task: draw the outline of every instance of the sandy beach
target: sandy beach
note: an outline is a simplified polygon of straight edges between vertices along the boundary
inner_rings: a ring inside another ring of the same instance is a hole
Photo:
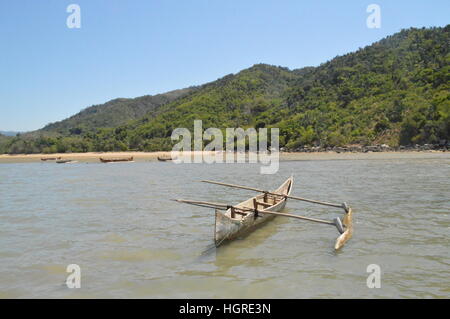
[[[3,154],[0,155],[0,163],[14,163],[41,162],[41,158],[48,158],[61,157],[61,159],[68,159],[80,162],[99,162],[100,157],[107,159],[118,158],[128,158],[133,156],[135,162],[157,161],[159,157],[170,157],[171,152],[88,152],[86,153],[68,153],[46,154],[19,154],[15,155]],[[437,155],[450,156],[450,152],[434,151],[414,151],[392,152],[379,152],[357,153],[348,152],[340,153],[331,151],[329,152],[280,152],[280,161],[311,160],[344,160],[349,159],[353,160],[358,159],[376,159],[415,158],[422,157],[426,158]]]

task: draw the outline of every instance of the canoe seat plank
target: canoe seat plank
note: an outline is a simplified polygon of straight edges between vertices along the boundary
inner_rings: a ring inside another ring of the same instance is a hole
[[[268,203],[257,201],[256,200],[256,204],[259,205],[266,207],[269,207],[274,205],[272,203]]]

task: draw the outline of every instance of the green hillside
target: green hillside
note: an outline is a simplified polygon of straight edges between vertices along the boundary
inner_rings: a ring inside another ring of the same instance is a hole
[[[186,95],[195,90],[194,87],[167,92],[163,94],[153,95],[148,95],[131,99],[121,98],[115,99],[103,104],[89,107],[69,118],[59,122],[52,123],[33,133],[50,135],[52,133],[64,135],[79,135],[83,133],[95,131],[100,128],[116,127],[126,123],[131,120],[137,119],[147,114],[156,112],[161,105],[169,103],[181,97]]]
[[[437,143],[441,140],[449,140],[450,132],[450,25],[443,28],[413,29],[404,30],[360,50],[338,57],[317,67],[310,67],[292,71],[286,68],[260,64],[196,88],[170,101],[164,101],[146,111],[145,115],[136,120],[118,122],[111,120],[129,112],[131,102],[116,101],[124,106],[111,109],[103,108],[103,118],[84,120],[82,113],[62,122],[51,125],[30,135],[11,138],[3,150],[11,153],[26,152],[62,152],[130,150],[169,150],[172,144],[170,137],[172,130],[177,127],[192,128],[194,119],[203,119],[203,127],[258,127],[279,127],[281,136],[280,145],[292,149],[305,145],[338,146],[353,144],[368,145],[383,142],[392,146],[429,143]],[[140,117],[137,113],[126,119]]]
[[[275,124],[284,132],[285,141],[288,145],[316,142],[322,145],[339,145],[355,143],[387,143],[391,145],[421,143],[436,143],[441,139],[448,139],[450,132],[449,120],[450,106],[449,98],[450,70],[450,38],[449,34],[450,26],[443,28],[405,30],[358,51],[335,59],[309,71],[293,86],[287,94],[284,119]],[[307,134],[299,134],[305,130]]]

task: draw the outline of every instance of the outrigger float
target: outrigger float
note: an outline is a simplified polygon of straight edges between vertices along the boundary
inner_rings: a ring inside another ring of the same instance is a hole
[[[179,199],[174,201],[204,207],[215,208],[215,236],[214,240],[216,247],[227,241],[235,239],[253,230],[258,226],[278,216],[282,216],[335,226],[340,234],[336,240],[334,248],[338,250],[343,247],[348,240],[352,237],[353,231],[352,209],[346,203],[340,204],[336,204],[303,198],[291,195],[293,184],[293,177],[289,177],[280,187],[273,191],[268,191],[250,187],[205,180],[201,182],[260,192],[261,194],[251,198],[234,206],[226,204],[201,201],[187,200]],[[345,213],[342,221],[338,216],[331,221],[324,220],[280,212],[286,205],[287,199],[291,199],[343,209]]]

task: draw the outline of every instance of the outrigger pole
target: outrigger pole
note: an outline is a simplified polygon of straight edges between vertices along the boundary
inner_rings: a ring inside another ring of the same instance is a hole
[[[253,211],[257,213],[266,214],[278,215],[288,217],[296,218],[309,221],[325,224],[336,226],[339,231],[339,227],[336,224],[336,222],[313,218],[303,216],[284,213],[275,212],[263,210],[263,211],[248,207],[237,207],[225,204],[209,202],[178,199],[173,201],[204,207],[220,209],[227,209],[232,208],[243,211]],[[340,231],[341,234],[344,231]]]
[[[274,193],[264,190],[256,188],[238,185],[230,184],[219,182],[206,180],[202,180],[202,182],[224,186],[243,189],[250,190],[267,194],[277,196],[303,201],[316,204],[333,207],[340,208],[344,209],[347,212],[349,208],[346,203],[340,204],[336,204],[325,202],[309,199],[304,198],[290,195],[286,195]]]
[[[174,199],[174,201],[202,207],[213,208],[222,210],[226,210],[231,208],[243,211],[252,211],[256,213],[277,215],[305,220],[325,224],[331,225],[335,225],[341,235],[337,239],[335,245],[335,250],[339,249],[351,238],[353,233],[352,212],[350,207],[344,217],[342,224],[337,216],[333,221],[329,221],[296,215],[276,212],[268,211],[261,211],[254,208],[246,207],[237,207],[221,203],[208,202],[204,201],[199,201],[178,199]]]

